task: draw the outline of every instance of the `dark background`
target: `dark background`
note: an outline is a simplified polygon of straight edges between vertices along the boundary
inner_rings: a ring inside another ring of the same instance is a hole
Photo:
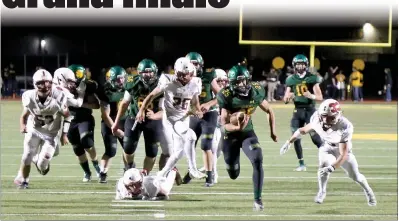
[[[81,64],[90,68],[93,78],[99,77],[100,70],[117,64],[126,67],[136,66],[141,59],[150,58],[154,60],[161,70],[168,65],[172,65],[177,58],[184,56],[190,51],[198,51],[204,58],[206,67],[218,67],[227,69],[241,61],[243,57],[247,58],[250,66],[254,67],[254,80],[263,80],[262,70],[268,71],[272,63],[270,58],[250,57],[250,45],[238,45],[238,27],[64,27],[2,27],[2,31],[2,68],[10,62],[14,63],[17,72],[24,76],[24,62],[23,55],[27,54],[26,67],[26,75],[32,75],[36,66],[41,66],[53,72],[57,68],[57,53],[59,56],[60,66],[64,66],[66,62],[66,54],[68,54],[68,64]],[[366,68],[363,72],[365,80],[364,91],[365,97],[377,97],[377,90],[382,90],[384,83],[384,68],[391,67],[393,80],[397,83],[398,51],[397,40],[393,44],[396,54],[379,54],[377,62],[366,62]],[[329,66],[339,66],[348,77],[352,70],[353,59],[341,60],[334,59],[321,48],[317,48],[316,55],[321,61],[321,67],[319,71],[323,76]],[[333,29],[323,28],[317,31],[317,27],[312,27],[312,39],[325,41],[350,35],[354,30],[347,27],[342,29],[332,28]],[[286,65],[291,65],[292,58],[299,53],[303,53],[309,56],[309,47],[302,47],[286,46],[273,57],[281,56],[286,60]],[[285,28],[280,31],[282,36],[293,38],[307,28],[297,28],[293,29]],[[40,51],[40,39],[47,39],[46,51]],[[393,97],[397,97],[397,85],[393,84]],[[244,35],[248,36],[249,30],[247,27],[244,31]],[[303,40],[299,36],[296,40]]]

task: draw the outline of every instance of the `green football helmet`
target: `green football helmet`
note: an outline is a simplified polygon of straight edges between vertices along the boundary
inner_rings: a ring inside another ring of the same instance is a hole
[[[250,74],[246,67],[241,65],[236,65],[231,68],[228,73],[229,86],[232,91],[240,96],[248,96],[251,89],[250,78]]]
[[[80,65],[72,64],[74,65],[70,65],[68,68],[74,72],[76,79],[76,83],[78,86],[83,79],[83,82],[86,78],[86,68],[85,70],[84,66]]]
[[[140,76],[141,81],[146,84],[149,85],[153,83],[157,80],[158,76],[158,68],[155,62],[149,59],[142,59],[144,60],[140,61],[137,67],[137,71]]]
[[[301,74],[307,71],[309,66],[309,62],[307,57],[306,56],[302,54],[299,54],[295,56],[292,61],[292,65],[294,69],[295,72]]]
[[[199,53],[195,52],[190,52],[184,57],[188,58],[195,67],[197,72],[196,75],[200,77],[202,74],[203,73],[204,61],[202,57]]]
[[[106,83],[113,89],[117,91],[119,91],[123,90],[124,85],[126,76],[127,74],[125,70],[125,69],[120,66],[113,66],[107,71],[105,76],[106,80]]]

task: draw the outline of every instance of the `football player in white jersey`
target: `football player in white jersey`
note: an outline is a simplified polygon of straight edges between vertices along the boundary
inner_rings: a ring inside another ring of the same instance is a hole
[[[140,171],[135,168],[131,168],[124,173],[123,177],[118,180],[116,186],[116,194],[115,199],[118,200],[165,200],[169,199],[169,195],[172,189],[176,174],[176,170],[171,170],[165,177],[157,176],[147,176],[144,171]]]
[[[342,116],[342,113],[339,102],[333,99],[328,99],[323,101],[316,112],[312,116],[309,124],[297,130],[288,141],[284,144],[280,150],[280,154],[287,152],[291,144],[302,135],[306,134],[313,131],[320,135],[324,142],[324,143],[319,149],[319,169],[318,176],[319,190],[315,198],[315,202],[321,204],[324,200],[326,196],[326,192],[327,182],[330,174],[340,167],[347,173],[347,175],[362,187],[367,199],[368,206],[376,206],[377,200],[364,175],[359,172],[357,160],[352,152],[352,137],[354,128],[351,122],[346,118]]]
[[[29,177],[32,159],[40,148],[42,148],[37,160],[36,165],[40,173],[43,175],[47,174],[50,168],[49,163],[54,155],[54,153],[59,141],[59,137],[57,135],[61,128],[63,119],[61,118],[69,116],[69,110],[67,106],[67,100],[66,96],[62,91],[52,87],[52,77],[50,73],[44,69],[40,69],[33,74],[33,81],[35,89],[29,90],[23,93],[22,97],[23,111],[20,120],[20,129],[22,133],[25,133],[24,146],[24,151],[22,157],[20,170],[14,182],[18,187],[23,189],[28,188]]]
[[[174,67],[175,75],[170,76],[171,78],[167,81],[160,81],[158,86],[145,98],[139,112],[136,117],[136,122],[142,122],[144,119],[145,110],[148,104],[152,102],[153,99],[163,93],[164,97],[162,125],[163,123],[164,134],[166,142],[173,144],[173,151],[164,168],[158,172],[158,176],[164,176],[173,168],[174,168],[178,160],[185,154],[188,160],[189,166],[189,173],[194,178],[206,178],[205,174],[199,172],[195,164],[195,154],[194,143],[196,139],[195,133],[191,130],[189,130],[189,125],[190,105],[194,108],[195,111],[190,111],[195,115],[201,118],[202,114],[199,102],[199,95],[201,91],[201,80],[193,75],[195,75],[195,67],[188,58],[179,58],[175,63]]]

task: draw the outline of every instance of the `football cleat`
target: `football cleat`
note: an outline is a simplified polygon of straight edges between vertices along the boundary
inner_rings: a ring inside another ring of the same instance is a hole
[[[107,183],[107,173],[101,172],[100,173],[99,183]]]
[[[199,170],[189,170],[189,174],[191,178],[202,179],[207,177],[207,175],[198,171]]]
[[[314,199],[315,203],[322,204],[326,196],[326,192],[318,192]]]
[[[87,173],[85,173],[82,181],[84,182],[88,182],[91,181],[91,174]]]
[[[301,172],[302,171],[306,171],[306,169],[307,169],[305,165],[299,165],[298,167],[294,169],[294,171]]]
[[[370,206],[375,206],[377,205],[377,201],[375,196],[372,190],[368,191],[364,191],[368,202],[369,207]]]
[[[253,207],[253,211],[263,211],[264,209],[263,203],[262,200],[255,200],[254,203]]]
[[[183,176],[182,184],[187,184],[191,181],[192,177],[191,179],[190,175],[188,171],[184,177]]]

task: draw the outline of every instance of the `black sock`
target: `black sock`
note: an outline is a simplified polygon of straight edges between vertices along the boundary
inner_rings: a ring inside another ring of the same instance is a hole
[[[91,174],[91,171],[90,170],[88,161],[81,163],[80,164],[83,170],[86,174]]]
[[[208,183],[212,183],[212,177],[213,179],[212,174],[213,174],[212,171],[206,171],[207,178],[206,179],[207,184]]]

